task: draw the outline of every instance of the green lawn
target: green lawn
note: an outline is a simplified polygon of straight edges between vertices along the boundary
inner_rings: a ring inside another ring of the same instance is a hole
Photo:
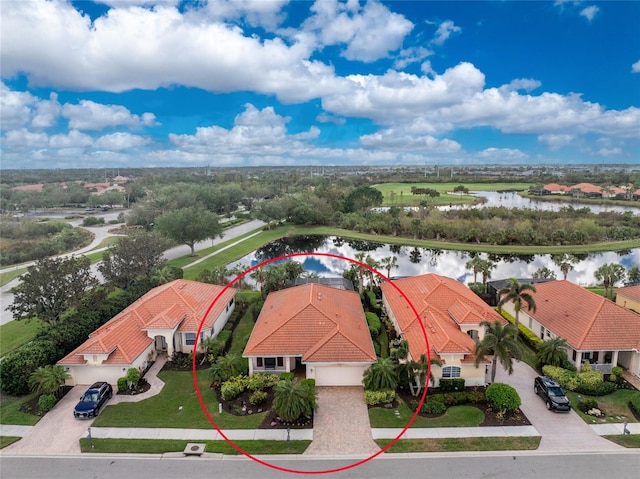
[[[238,322],[233,329],[231,346],[228,353],[233,353],[241,355],[246,345],[246,341],[251,333],[255,324],[253,317],[253,312],[256,304],[250,304],[246,312]],[[255,297],[259,298],[260,294],[258,291],[252,291]]]
[[[629,409],[628,404],[632,396],[636,395],[640,395],[639,391],[622,389],[614,391],[612,394],[592,398],[597,401],[599,406],[606,414],[605,418],[597,418],[584,414],[576,408],[578,402],[577,393],[570,391],[566,391],[566,395],[570,400],[576,412],[582,417],[584,421],[590,424],[607,423],[637,422],[631,410]],[[591,398],[591,396],[581,395],[583,399]]]
[[[14,279],[26,272],[26,267],[0,273],[0,286],[4,286],[5,285]]]
[[[157,395],[136,403],[124,403],[107,406],[94,422],[95,427],[153,427],[209,429],[213,427],[207,418],[199,403],[193,382],[192,372],[188,371],[161,371],[157,376],[166,383],[161,392]],[[256,429],[262,421],[266,413],[255,414],[241,417],[232,415],[225,412],[218,414],[218,403],[214,393],[209,387],[210,382],[207,378],[207,371],[203,370],[198,372],[198,382],[202,397],[212,418],[221,429]]]
[[[35,393],[31,395],[25,396],[17,399],[4,397],[2,398],[0,408],[0,424],[23,425],[35,425],[42,417],[31,414],[22,412],[19,411],[20,406],[34,397]]]
[[[29,320],[11,321],[1,326],[0,327],[0,357],[4,356],[11,351],[32,340],[39,331],[43,323],[37,319],[31,319]]]
[[[0,436],[0,449],[2,449],[16,442],[21,439],[21,437],[11,436]]]
[[[538,448],[541,438],[537,436],[535,437],[485,437],[463,438],[407,439],[400,439],[385,452],[389,453],[441,452],[478,451],[519,450],[534,450]],[[375,441],[381,448],[386,446],[390,441],[389,439],[380,439]]]
[[[640,448],[640,437],[639,433],[634,435],[628,435],[623,438],[622,435],[611,435],[601,436],[615,443],[623,446],[629,448]]]
[[[448,193],[461,183],[418,183],[387,183],[374,185],[372,186],[382,192],[383,196],[383,206],[389,206],[393,205],[402,206],[417,206],[422,201],[427,201],[428,204],[472,204],[478,199],[471,195],[453,195]],[[495,191],[514,190],[527,191],[532,184],[530,183],[462,183],[470,191]],[[434,189],[440,193],[440,197],[432,198],[422,195],[413,195],[410,188],[415,187],[420,188],[427,188]]]
[[[463,405],[449,407],[444,415],[436,418],[428,418],[417,416],[411,426],[413,428],[457,427],[473,427],[478,426],[483,422],[485,417],[483,412],[476,407]],[[400,417],[396,417],[394,409],[378,408],[373,408],[369,409],[369,415],[370,423],[372,428],[401,428],[405,427],[414,412],[402,401],[397,409],[400,413]]]
[[[92,439],[93,449],[89,440],[85,438],[80,438],[81,452],[102,453],[135,453],[158,454],[173,452],[183,452],[188,442],[206,443],[205,452],[232,455],[242,454],[224,440],[211,441],[193,440],[158,440],[136,439]],[[311,441],[303,440],[291,440],[289,444],[285,441],[259,440],[239,440],[234,442],[239,448],[251,455],[282,454],[302,454],[307,448]]]

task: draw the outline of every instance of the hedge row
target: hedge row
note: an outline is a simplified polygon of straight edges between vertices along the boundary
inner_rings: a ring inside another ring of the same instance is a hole
[[[530,347],[535,351],[537,350],[539,345],[543,342],[538,336],[526,327],[519,321],[518,329],[520,336],[526,344]],[[498,310],[499,314],[504,318],[511,323],[515,325],[515,318],[503,310]]]

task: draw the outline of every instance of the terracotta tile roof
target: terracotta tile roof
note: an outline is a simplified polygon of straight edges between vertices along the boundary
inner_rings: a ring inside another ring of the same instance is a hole
[[[376,357],[359,296],[356,292],[342,290],[318,284],[306,284],[271,293],[267,298],[242,356],[302,356],[302,362],[374,362]]]
[[[461,331],[460,325],[476,325],[485,320],[491,322],[497,320],[505,321],[500,315],[463,284],[453,279],[434,274],[427,274],[393,281],[402,291],[413,305],[423,323],[432,354],[439,355],[443,353],[459,353],[473,357],[475,342],[465,333]],[[387,301],[409,346],[411,358],[417,358],[426,353],[426,344],[420,323],[407,302],[392,285],[385,282],[381,286],[383,294]]]
[[[619,288],[615,288],[615,292],[631,300],[640,301],[640,284],[635,286],[631,286]]]
[[[555,183],[551,183],[543,186],[543,190],[544,189],[551,192],[558,192],[562,191],[566,192],[570,191],[570,187],[563,185],[562,185]]]
[[[32,184],[30,185],[26,185],[14,187],[11,189],[14,191],[29,191],[42,192],[43,190],[44,184]]]
[[[578,189],[583,192],[586,193],[601,193],[602,191],[602,187],[594,185],[590,183],[580,183],[574,185],[569,188],[572,189]]]
[[[83,354],[109,354],[108,359],[102,364],[131,364],[154,340],[148,336],[146,331],[150,329],[164,329],[196,332],[200,323],[211,303],[224,288],[220,286],[179,279],[153,289],[133,303],[91,334],[88,340],[60,361],[59,364],[85,364]],[[219,299],[207,316],[203,324],[203,329],[210,329],[237,291],[229,287]]]
[[[560,280],[537,284],[536,291],[533,295],[537,307],[535,313],[527,312],[553,333],[565,339],[570,346],[577,350],[640,349],[640,315],[624,308],[601,296],[566,280]]]

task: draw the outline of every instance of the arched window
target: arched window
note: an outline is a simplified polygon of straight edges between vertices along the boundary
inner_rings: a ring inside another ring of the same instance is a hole
[[[461,368],[457,366],[446,366],[442,368],[442,377],[445,378],[459,378],[461,375]]]

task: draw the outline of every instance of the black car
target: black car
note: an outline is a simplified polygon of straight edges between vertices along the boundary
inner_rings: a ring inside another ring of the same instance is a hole
[[[74,418],[89,418],[96,417],[103,406],[113,395],[113,390],[111,385],[106,382],[96,382],[87,389],[74,409]]]
[[[558,383],[545,376],[538,376],[534,382],[534,392],[539,395],[545,400],[547,409],[557,411],[571,411],[571,403]]]

